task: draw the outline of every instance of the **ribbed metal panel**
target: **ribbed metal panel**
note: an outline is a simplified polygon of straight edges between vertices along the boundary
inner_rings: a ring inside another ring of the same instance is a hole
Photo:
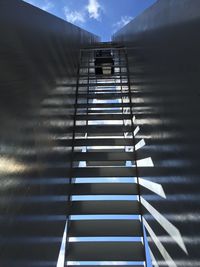
[[[147,233],[151,250],[155,258],[155,266],[176,266],[180,267],[193,266],[200,266],[199,242],[200,238],[200,181],[199,177],[200,171],[199,157],[200,139],[200,125],[199,121],[200,109],[199,101],[200,89],[199,71],[200,67],[200,35],[198,34],[200,26],[200,1],[196,0],[158,0],[148,9],[115,34],[113,42],[122,42],[127,49],[127,55],[129,63],[129,73],[132,93],[134,93],[132,110],[136,115],[137,123],[142,125],[141,133],[144,138],[148,138],[145,147],[138,151],[138,156],[143,150],[151,156],[154,163],[154,168],[139,168],[139,176],[148,182],[141,187],[141,195],[149,203],[145,203],[144,217],[147,222]],[[137,86],[133,85],[137,82]]]
[[[64,135],[67,142],[72,138],[72,131],[71,127],[73,120],[76,85],[76,77],[78,65],[80,47],[96,40],[95,36],[75,26],[21,0],[0,0],[0,7],[0,115],[1,126],[0,131],[0,267],[25,267],[36,266],[55,267],[58,257],[68,210],[68,197],[70,193],[70,162],[71,144],[66,142],[64,149],[58,149],[59,143],[56,136],[49,133],[48,128],[50,124],[52,132],[59,132],[59,125],[64,119],[65,123]],[[62,106],[61,99],[60,85],[63,81],[70,86],[62,86],[62,93],[71,95],[71,99],[66,99]],[[56,111],[46,107],[44,103],[57,103]],[[59,115],[64,113],[65,116],[54,116]]]

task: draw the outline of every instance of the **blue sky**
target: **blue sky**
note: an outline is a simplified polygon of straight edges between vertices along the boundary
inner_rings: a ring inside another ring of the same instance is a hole
[[[126,24],[132,19],[137,16],[154,3],[157,1],[155,0],[23,0],[26,2],[36,6],[42,9],[59,17],[98,35],[100,36],[102,41],[109,41],[113,33],[122,27]]]

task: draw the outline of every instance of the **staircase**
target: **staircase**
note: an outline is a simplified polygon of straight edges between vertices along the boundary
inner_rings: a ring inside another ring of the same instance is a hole
[[[146,261],[142,222],[139,186],[138,181],[135,146],[139,140],[135,137],[138,128],[134,126],[134,117],[132,113],[131,93],[129,84],[128,65],[125,48],[117,46],[113,47],[109,44],[104,44],[94,47],[89,47],[81,50],[79,71],[77,82],[77,94],[74,127],[71,184],[71,190],[65,259],[65,266],[88,265],[92,266],[101,265],[109,266],[115,264],[122,266],[127,264],[137,267],[146,266]],[[103,67],[98,64],[98,54],[103,50],[112,57],[113,65],[104,64],[105,68],[104,73],[96,75],[96,69]],[[109,68],[113,68],[114,73],[109,72]]]

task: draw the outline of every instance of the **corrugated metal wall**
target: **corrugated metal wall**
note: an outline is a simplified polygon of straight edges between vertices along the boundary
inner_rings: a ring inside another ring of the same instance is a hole
[[[185,0],[181,1],[175,0],[160,0],[138,17],[113,36],[113,41],[122,42],[127,48],[131,80],[131,86],[134,93],[133,102],[133,112],[136,116],[136,124],[140,125],[139,137],[145,138],[146,145],[138,151],[138,157],[151,157],[154,163],[154,167],[141,169],[140,172],[144,211],[151,250],[158,264],[157,266],[200,266],[199,244],[200,232],[200,201],[199,197],[200,189],[200,167],[199,163],[200,131],[199,117],[200,113],[200,81],[199,77],[200,69],[200,37],[199,33],[200,21],[200,2],[196,0]],[[149,181],[148,183],[141,179]]]
[[[71,143],[74,108],[76,81],[80,47],[98,41],[97,37],[75,26],[21,1],[15,0],[0,0],[0,151],[0,230],[1,234],[0,249],[0,263],[1,267],[24,266],[56,266],[67,214],[67,208]],[[66,99],[65,94],[72,95]]]

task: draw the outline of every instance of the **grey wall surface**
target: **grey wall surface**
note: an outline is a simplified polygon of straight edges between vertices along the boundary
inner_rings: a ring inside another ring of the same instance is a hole
[[[0,266],[4,267],[21,266],[56,266],[59,251],[67,215],[67,204],[69,189],[69,177],[71,144],[76,84],[76,77],[78,65],[80,47],[98,41],[97,37],[73,25],[53,16],[22,1],[14,0],[0,0],[0,7],[0,234]]]
[[[200,238],[200,166],[199,162],[200,134],[200,124],[199,120],[200,112],[200,37],[199,33],[200,23],[200,0],[160,0],[138,17],[132,21],[113,36],[114,41],[123,43],[127,48],[133,97],[133,111],[136,116],[136,124],[140,125],[140,131],[138,137],[145,138],[146,145],[138,151],[138,158],[152,157],[154,167],[139,168],[140,177],[149,181],[141,186],[144,209],[145,224],[147,228],[151,250],[159,266],[200,266],[199,242]],[[163,188],[166,198],[162,191]]]

